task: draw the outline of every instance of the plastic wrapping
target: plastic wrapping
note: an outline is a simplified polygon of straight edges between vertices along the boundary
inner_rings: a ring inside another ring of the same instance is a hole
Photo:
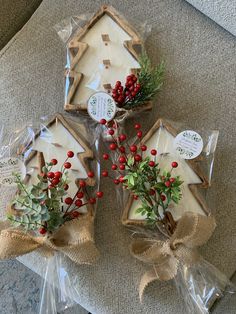
[[[141,110],[150,110],[152,106],[150,101],[161,87],[164,65],[160,64],[159,71],[156,75],[155,89],[153,85],[150,92],[150,77],[138,76],[139,68],[143,68],[148,64],[142,65],[143,56],[144,50],[144,43],[152,28],[147,21],[137,21],[129,23],[125,18],[112,7],[103,5],[97,13],[93,14],[89,13],[67,19],[58,24],[54,27],[62,41],[66,44],[65,89],[65,111],[74,112],[86,113],[88,100],[94,93],[104,91],[111,94],[117,105],[117,109],[116,118],[123,119]],[[136,81],[132,86],[127,86],[127,77],[134,75]],[[116,88],[117,82],[121,82],[119,92]],[[132,26],[132,24],[136,26],[137,32]],[[148,88],[144,89],[144,82]]]
[[[215,153],[219,131],[205,128],[196,130],[186,125],[159,119],[145,135],[139,123],[133,124],[137,135],[129,137],[122,128],[120,133],[118,125],[115,130],[105,124],[108,134],[112,134],[113,142],[108,144],[109,158],[105,154],[103,158],[110,164],[102,174],[106,177],[112,177],[114,182],[117,186],[117,198],[122,210],[122,221],[133,233],[131,251],[134,256],[149,265],[153,266],[151,271],[144,275],[140,284],[140,295],[142,299],[146,285],[153,280],[169,280],[173,279],[186,305],[188,313],[208,313],[215,300],[228,292],[233,293],[235,289],[226,276],[202,258],[196,250],[200,246],[206,243],[211,236],[215,228],[214,209],[207,202],[207,191],[211,184]],[[152,169],[156,169],[156,181],[152,178],[153,174]],[[142,186],[141,180],[146,180]]]
[[[33,251],[42,255],[44,262],[44,278],[41,293],[39,314],[55,314],[73,305],[78,297],[64,264],[65,256],[75,263],[80,264],[93,264],[99,255],[94,243],[93,225],[98,199],[103,196],[103,192],[99,191],[100,167],[97,157],[97,142],[95,137],[87,132],[88,128],[85,121],[79,122],[56,113],[52,118],[45,117],[39,122],[29,123],[21,129],[15,131],[11,135],[7,135],[7,129],[2,129],[0,141],[0,189],[1,193],[0,206],[0,259],[6,259],[23,255]],[[12,241],[7,240],[12,237]]]
[[[174,281],[177,288],[184,301],[187,306],[188,313],[204,314],[208,314],[210,309],[213,305],[216,300],[222,298],[227,293],[234,294],[236,291],[235,287],[226,276],[211,264],[202,258],[198,263],[190,267],[182,264],[180,266],[176,277]]]

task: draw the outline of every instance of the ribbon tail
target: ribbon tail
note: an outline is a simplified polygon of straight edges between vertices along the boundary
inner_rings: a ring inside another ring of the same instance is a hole
[[[157,280],[159,280],[159,276],[158,278],[157,274],[154,269],[152,269],[148,271],[142,276],[139,287],[139,296],[141,304],[143,302],[143,298],[144,292],[147,286],[151,283]]]
[[[34,238],[21,231],[15,230],[2,230],[0,234],[0,258],[1,260],[13,258],[29,253],[41,247],[42,245],[41,243],[33,239]]]
[[[177,274],[179,263],[179,262],[174,256],[170,256],[167,261],[160,265],[153,265],[153,269],[152,269],[144,274],[141,279],[139,289],[139,295],[140,301],[141,303],[143,299],[143,295],[146,288],[150,283],[156,280],[165,281],[167,281],[173,279]]]

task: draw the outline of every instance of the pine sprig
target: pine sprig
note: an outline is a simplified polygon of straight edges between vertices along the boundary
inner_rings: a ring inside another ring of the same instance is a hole
[[[137,75],[131,74],[126,77],[126,82],[124,86],[122,86],[121,82],[117,81],[112,91],[112,97],[116,102],[118,107],[126,108],[126,110],[133,109],[139,106],[145,105],[145,103],[153,99],[160,90],[163,83],[164,72],[165,66],[163,61],[158,66],[153,67],[149,58],[146,53],[143,53],[140,58],[139,62],[140,68]]]
[[[149,165],[150,157],[147,157],[139,163],[135,163],[133,157],[129,157],[127,162],[128,166],[126,168],[126,174],[123,185],[134,194],[135,197],[141,199],[141,206],[135,211],[146,217],[147,223],[151,225],[155,225],[157,221],[161,221],[164,217],[165,212],[167,211],[171,203],[173,202],[177,204],[181,198],[181,191],[180,187],[183,181],[181,181],[179,176],[171,176],[172,171],[161,171],[157,162],[154,167]]]
[[[157,66],[153,67],[149,58],[146,53],[143,53],[139,60],[140,65],[140,69],[137,75],[138,82],[141,87],[139,92],[135,96],[135,97],[127,101],[124,105],[124,109],[130,109],[134,107],[142,104],[153,99],[155,95],[159,92],[163,84],[165,65],[163,61],[159,64]]]

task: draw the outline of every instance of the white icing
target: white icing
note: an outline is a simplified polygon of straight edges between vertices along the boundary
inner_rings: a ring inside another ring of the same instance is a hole
[[[110,83],[113,87],[118,79],[119,80],[124,83],[126,77],[130,72],[130,68],[140,68],[139,64],[124,46],[124,41],[132,39],[112,18],[106,14],[100,18],[96,24],[88,31],[81,41],[87,43],[88,47],[84,54],[74,69],[77,71],[83,73],[83,78],[79,85],[74,98],[73,103],[87,103],[88,98],[96,91],[104,91],[103,84],[107,84]],[[101,34],[108,34],[110,38],[107,47],[102,40]],[[104,69],[103,60],[110,60],[111,64],[108,69]]]
[[[75,183],[76,179],[87,179],[87,173],[81,162],[78,157],[78,154],[83,153],[84,149],[65,127],[63,126],[61,122],[58,121],[48,128],[43,130],[39,137],[37,137],[32,147],[33,150],[44,153],[43,154],[46,162],[50,162],[54,158],[58,160],[58,164],[52,167],[52,171],[61,171],[61,167],[67,157],[67,152],[70,150],[74,152],[74,157],[67,160],[72,164],[72,168],[68,170],[69,176],[69,188],[67,197],[69,196],[73,198],[78,189]],[[38,182],[37,175],[39,170],[34,167],[38,167],[37,156],[36,156],[27,164],[27,173],[30,174],[30,179],[28,184],[31,185]],[[61,147],[57,147],[51,143],[56,143],[61,145]],[[81,211],[87,211],[85,206],[81,208]]]
[[[187,184],[194,184],[201,183],[201,179],[199,177],[192,169],[185,160],[180,158],[174,149],[173,143],[175,138],[164,128],[159,128],[153,135],[145,144],[146,144],[148,148],[144,155],[145,156],[150,156],[150,150],[154,148],[157,149],[158,153],[156,159],[160,164],[161,170],[171,170],[171,161],[177,161],[179,166],[175,169],[173,169],[173,175],[179,175],[184,182],[181,186],[182,198],[178,205],[174,205],[170,210],[172,214],[174,219],[177,220],[187,211],[194,212],[201,214],[205,214],[201,206],[196,199],[189,189]],[[140,206],[140,201],[136,200],[138,201],[134,201],[129,212],[129,219],[137,219],[142,220],[146,217],[141,215],[136,213],[136,209]],[[159,155],[165,153],[169,153],[167,156]]]

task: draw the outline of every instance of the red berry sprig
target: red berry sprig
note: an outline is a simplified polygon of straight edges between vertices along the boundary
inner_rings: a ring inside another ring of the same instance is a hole
[[[66,196],[63,201],[67,208],[63,213],[63,207],[62,209],[64,221],[66,221],[80,217],[82,214],[80,211],[81,207],[90,204],[92,205],[96,203],[98,198],[99,199],[103,197],[103,191],[97,191],[95,197],[91,197],[88,193],[86,187],[87,185],[85,180],[80,180],[78,183],[78,189],[74,197]],[[65,180],[63,176],[65,171],[71,168],[72,164],[67,160],[74,157],[75,155],[73,151],[67,151],[67,157],[62,166],[60,171],[53,171],[52,168],[59,163],[56,158],[52,159],[50,163],[47,164],[49,171],[41,174],[42,178],[43,178],[44,182],[48,182],[48,190],[54,189],[55,193],[57,189],[62,189],[65,191],[69,191],[69,185],[63,180]],[[40,234],[45,235],[47,232],[47,224],[45,223],[38,231]],[[92,170],[87,173],[88,178],[93,178],[96,176]],[[104,159],[109,158],[109,154],[104,154]],[[47,201],[43,201],[39,204],[45,205]],[[100,122],[104,124],[104,121]]]
[[[126,102],[135,98],[138,93],[139,95],[140,89],[141,91],[141,86],[138,82],[138,81],[137,77],[133,74],[126,76],[126,80],[125,87],[123,86],[122,85],[120,81],[117,81],[112,91],[112,96],[118,105],[120,107],[124,106]]]

